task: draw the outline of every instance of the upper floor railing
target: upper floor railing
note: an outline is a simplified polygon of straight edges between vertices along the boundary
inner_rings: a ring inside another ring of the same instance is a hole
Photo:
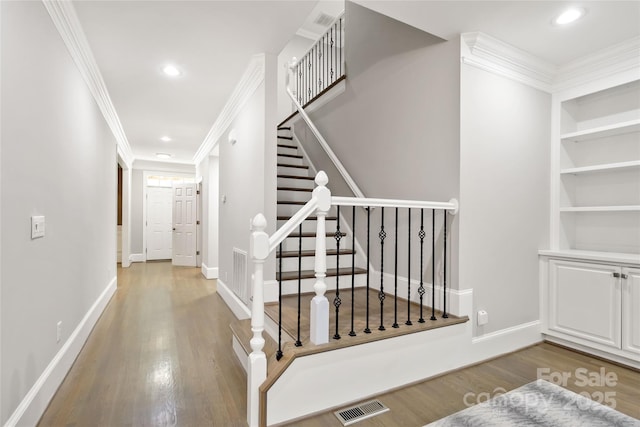
[[[295,93],[296,100],[304,107],[311,102],[345,74],[344,47],[344,15],[341,15],[305,54],[290,67],[294,77],[291,90]]]

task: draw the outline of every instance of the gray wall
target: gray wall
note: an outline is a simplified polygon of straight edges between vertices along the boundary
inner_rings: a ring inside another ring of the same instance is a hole
[[[4,424],[103,291],[116,275],[116,143],[93,98],[41,2],[1,2],[2,101],[1,110],[1,219],[1,355],[1,393],[0,423]],[[30,219],[31,215],[46,215],[46,237],[34,240],[30,239]],[[56,323],[62,320],[62,338],[56,344]]]
[[[460,61],[460,46],[458,40],[446,42],[429,34],[347,1],[346,10],[346,44],[347,80],[345,93],[309,115],[366,197],[434,201],[444,201],[459,197]],[[303,122],[297,121],[295,130],[315,166],[329,174],[329,186],[334,195],[353,196]],[[457,218],[449,218],[449,256],[452,263],[448,275],[448,286],[457,287],[457,246],[459,235]],[[385,212],[385,227],[389,236],[385,243],[385,271],[390,272],[394,239],[393,212]],[[412,279],[419,277],[418,212],[414,212],[412,223]],[[406,228],[406,211],[401,211],[399,223],[399,260],[407,259]],[[431,282],[431,253],[429,240],[425,245],[425,263],[423,267],[426,282]],[[441,220],[438,216],[437,236],[439,253],[442,245]],[[378,209],[372,216],[372,227],[378,230],[380,213]],[[399,268],[399,275],[406,277],[408,267],[403,260]],[[366,236],[359,231],[357,235],[362,247],[366,245]],[[379,269],[379,258],[376,253],[372,257],[373,267]],[[364,211],[357,220],[361,228],[365,222]],[[426,221],[430,221],[430,212],[426,212]],[[428,231],[430,236],[431,225],[427,222]],[[438,275],[443,274],[437,265]]]
[[[202,262],[208,268],[218,268],[219,264],[218,253],[218,226],[219,204],[219,160],[218,156],[207,156],[203,160],[197,167],[196,175],[202,179]]]
[[[460,232],[460,283],[462,288],[474,288],[474,308],[488,310],[490,322],[485,326],[477,327],[476,336],[538,319],[538,249],[548,248],[549,223],[550,95],[530,87],[467,65],[463,65],[461,88],[461,189]]]
[[[257,213],[264,213],[268,224],[267,232],[271,234],[275,231],[276,221],[276,119],[277,110],[276,87],[276,57],[272,55],[265,55],[265,80],[246,103],[218,142],[219,150],[219,198],[226,198],[226,202],[220,202],[219,209],[219,255],[219,279],[229,285],[232,280],[232,257],[234,247],[248,252],[249,247],[250,221]],[[275,277],[275,262],[272,256],[265,269],[265,279],[272,281]],[[237,141],[233,146],[228,142],[227,135],[231,129],[236,129]],[[254,269],[249,262],[250,275]]]

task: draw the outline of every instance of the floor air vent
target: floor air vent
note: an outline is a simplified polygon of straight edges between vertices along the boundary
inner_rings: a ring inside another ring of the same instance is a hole
[[[363,403],[335,412],[334,413],[344,426],[347,426],[363,420],[381,414],[390,410],[378,400],[373,400]]]

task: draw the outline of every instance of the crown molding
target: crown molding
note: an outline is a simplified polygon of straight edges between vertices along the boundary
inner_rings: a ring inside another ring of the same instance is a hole
[[[134,158],[132,151],[123,129],[120,121],[90,47],[71,1],[63,0],[42,0],[42,1],[52,20],[95,100],[116,140],[118,153],[128,167],[132,166]]]
[[[461,59],[463,63],[491,72],[528,85],[547,92],[552,92],[553,83],[557,70],[556,66],[529,53],[481,32],[472,33],[462,33],[461,38]]]
[[[224,134],[244,105],[264,80],[265,76],[265,54],[258,54],[253,56],[249,64],[233,92],[194,156],[193,161],[197,166],[215,148],[220,137]]]
[[[640,37],[636,37],[570,62],[560,67],[545,61],[527,52],[480,32],[461,34],[461,62],[500,75],[550,93],[556,93],[616,74],[636,69],[640,76]]]
[[[554,92],[558,92],[578,86],[606,77],[634,69],[638,69],[638,74],[640,77],[640,37],[635,37],[625,41],[606,48],[584,57],[570,62],[560,67],[554,83]]]

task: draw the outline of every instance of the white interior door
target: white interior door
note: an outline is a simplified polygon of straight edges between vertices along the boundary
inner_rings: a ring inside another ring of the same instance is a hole
[[[163,260],[172,258],[172,188],[149,187],[147,191],[147,260]]]
[[[172,259],[174,265],[185,266],[196,266],[196,223],[197,217],[196,186],[195,182],[187,184],[174,184],[173,189],[173,254]]]

